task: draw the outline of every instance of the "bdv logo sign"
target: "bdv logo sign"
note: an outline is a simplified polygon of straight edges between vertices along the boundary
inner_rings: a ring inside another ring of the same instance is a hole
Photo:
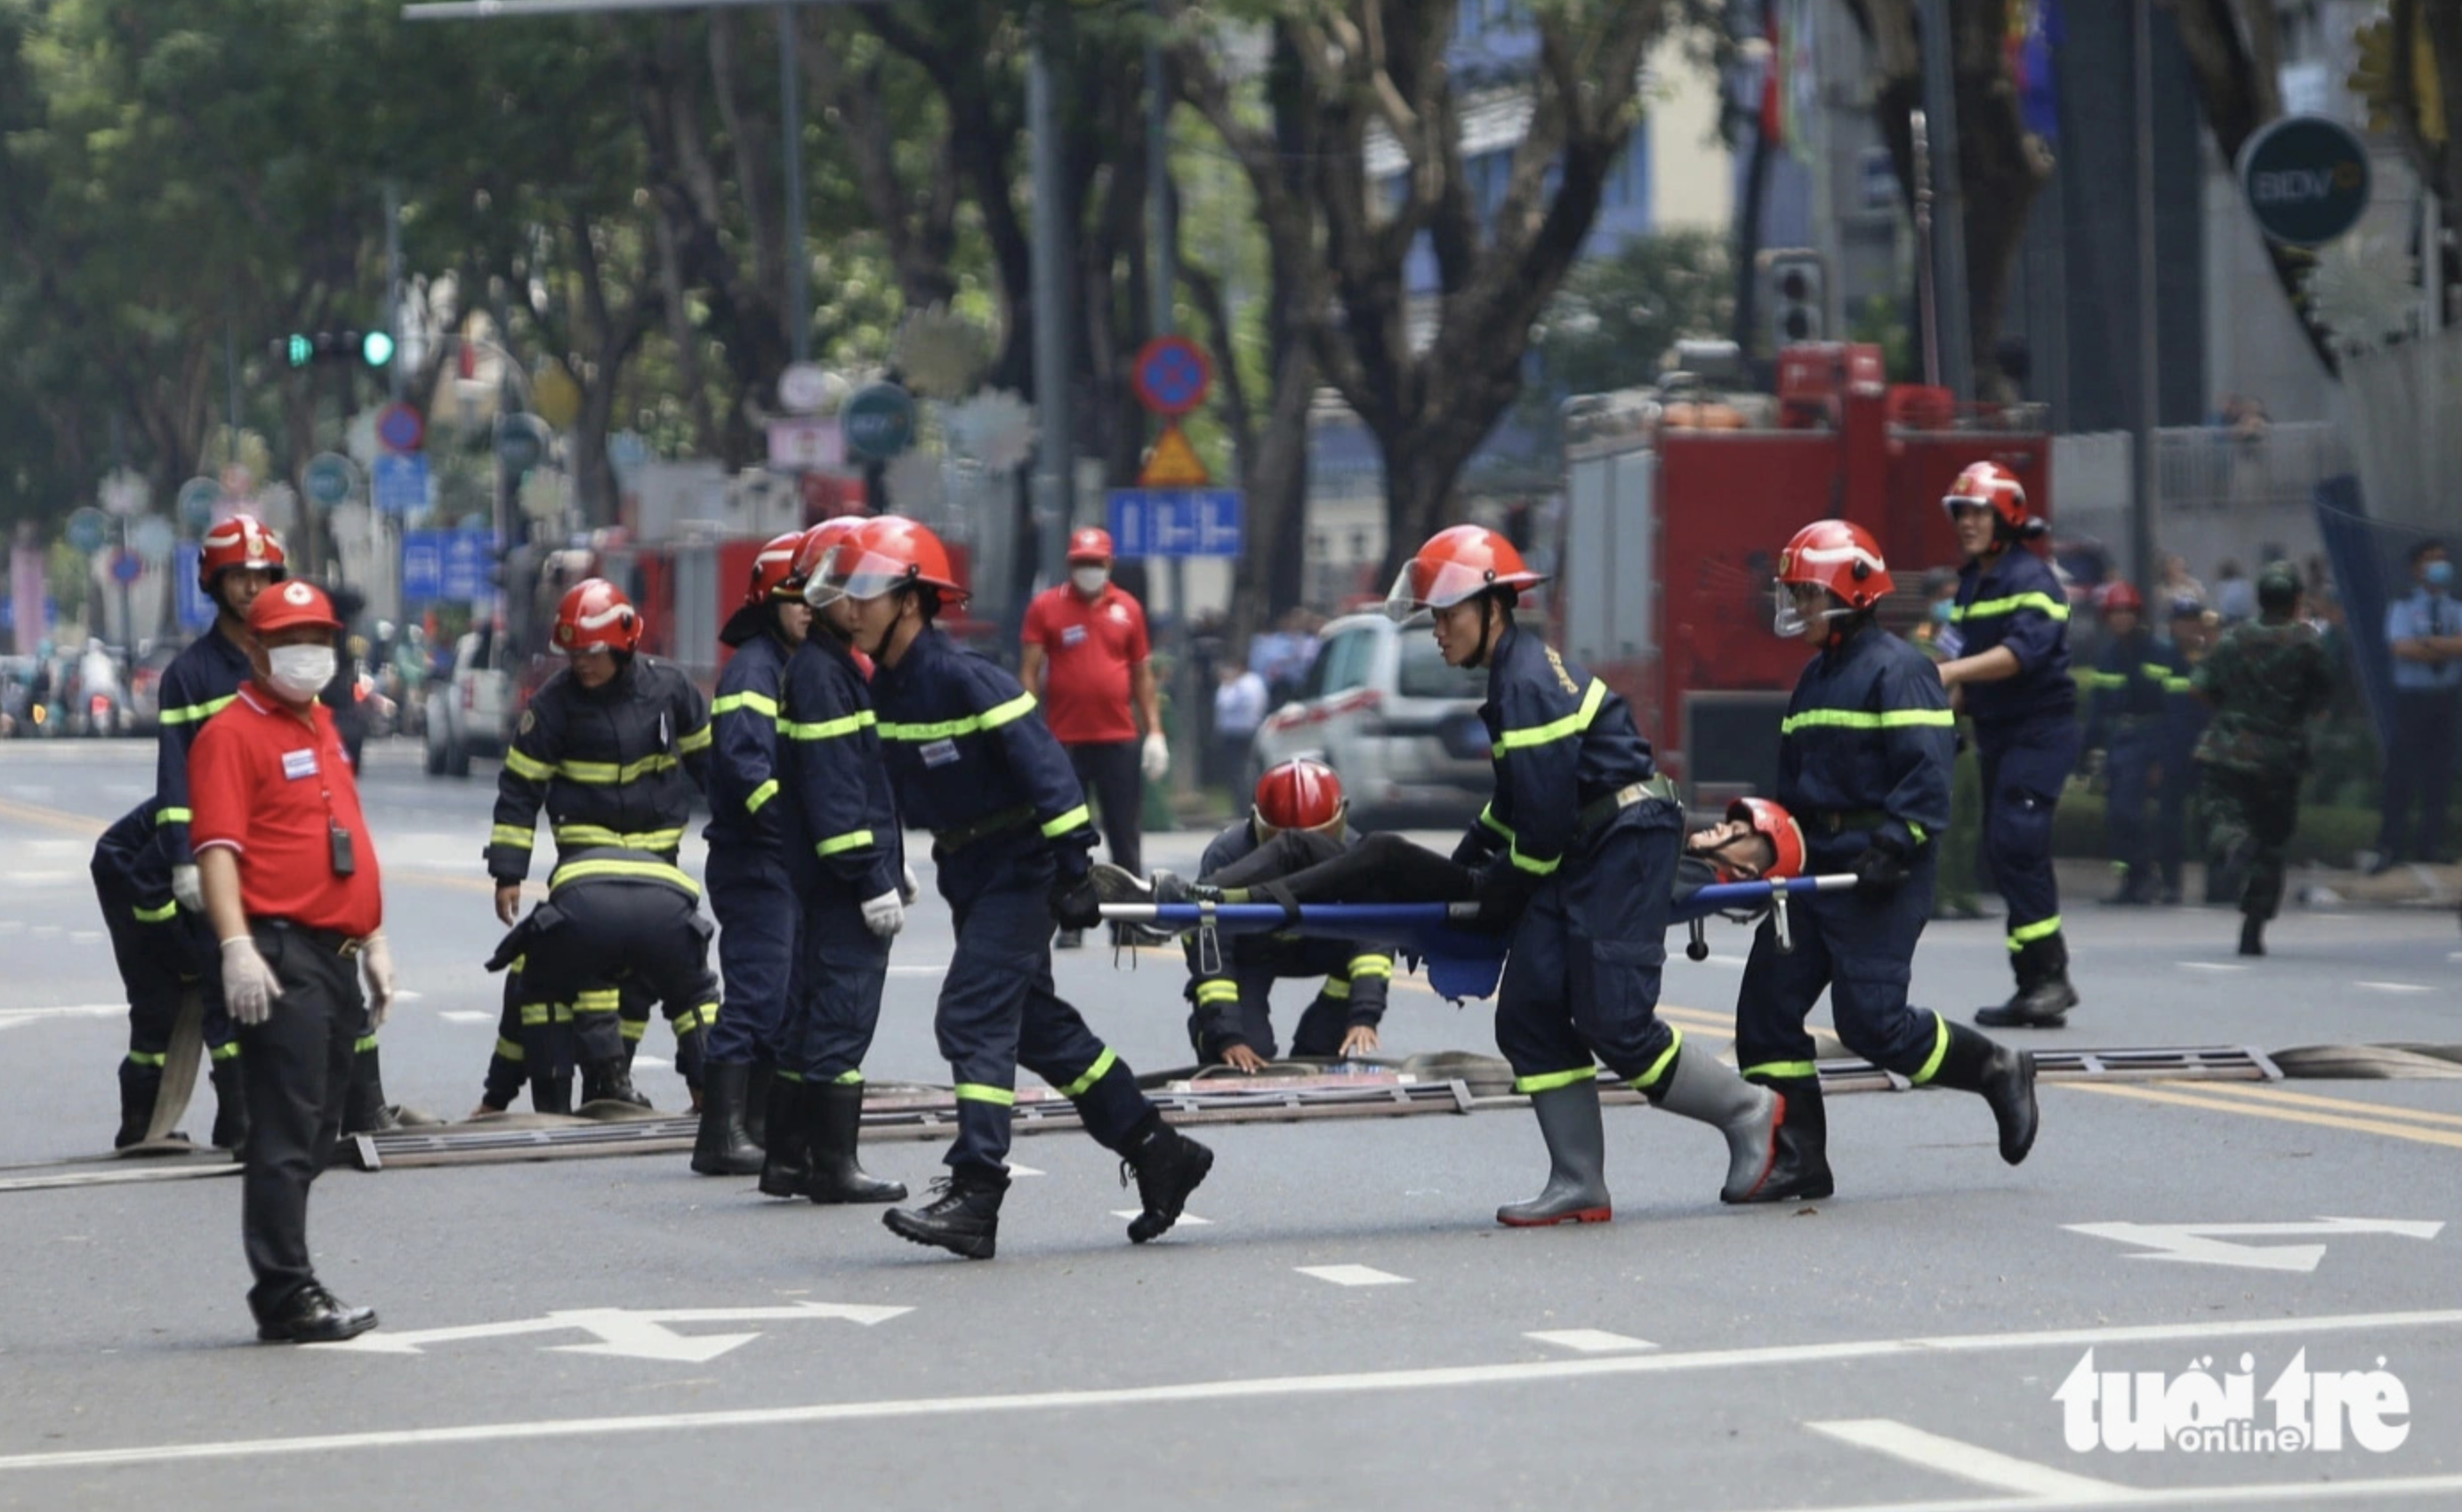
[[[2349,1444],[2376,1453],[2388,1453],[2406,1442],[2410,1429],[2408,1389],[2379,1356],[2373,1370],[2312,1371],[2301,1349],[2259,1394],[2254,1355],[2240,1354],[2236,1372],[2214,1372],[2213,1357],[2196,1358],[2175,1376],[2162,1372],[2102,1371],[2089,1348],[2052,1397],[2062,1406],[2065,1442],[2071,1451],[2287,1454],[2310,1450],[2336,1452]]]

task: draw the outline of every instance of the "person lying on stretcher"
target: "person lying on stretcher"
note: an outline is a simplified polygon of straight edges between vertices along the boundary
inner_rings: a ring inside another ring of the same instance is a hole
[[[1093,879],[1103,901],[1111,903],[1277,903],[1294,915],[1303,903],[1469,902],[1478,899],[1477,869],[1489,858],[1475,848],[1482,825],[1449,857],[1393,833],[1371,833],[1348,843],[1339,836],[1309,830],[1284,830],[1235,861],[1190,881],[1159,869],[1147,880],[1104,862],[1093,867]],[[1802,875],[1806,849],[1800,827],[1784,808],[1769,799],[1740,798],[1731,803],[1722,820],[1688,832],[1674,882],[1674,899],[1679,906],[1707,886],[1760,879],[1780,879]]]

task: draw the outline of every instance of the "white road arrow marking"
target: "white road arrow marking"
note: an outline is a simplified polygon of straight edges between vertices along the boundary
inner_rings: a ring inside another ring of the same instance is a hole
[[[674,1332],[664,1325],[733,1322],[773,1322],[838,1319],[870,1327],[911,1311],[909,1307],[808,1303],[774,1307],[646,1309],[591,1308],[555,1311],[539,1318],[407,1331],[377,1330],[349,1341],[308,1348],[378,1353],[421,1354],[431,1345],[538,1333],[585,1332],[596,1335],[597,1343],[550,1346],[552,1350],[685,1363],[705,1363],[760,1336],[758,1332],[690,1336]]]
[[[2325,1253],[2325,1244],[2260,1245],[2228,1242],[2239,1239],[2284,1239],[2312,1236],[2337,1237],[2376,1234],[2432,1241],[2445,1226],[2442,1222],[2322,1217],[2310,1221],[2190,1224],[2147,1224],[2125,1222],[2064,1225],[2069,1231],[2143,1246],[2154,1252],[2127,1258],[2305,1273],[2315,1271]]]
[[[126,1004],[91,1004],[54,1006],[0,1009],[0,1032],[43,1020],[66,1018],[107,1018],[124,1016],[128,1011]]]

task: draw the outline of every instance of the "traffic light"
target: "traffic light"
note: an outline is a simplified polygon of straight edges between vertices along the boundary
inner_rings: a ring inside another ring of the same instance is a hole
[[[1765,302],[1764,325],[1773,353],[1791,345],[1825,340],[1825,268],[1821,254],[1809,248],[1763,250],[1760,258]]]
[[[396,354],[396,342],[390,334],[381,330],[363,332],[354,329],[309,334],[295,333],[273,344],[275,355],[292,368],[302,369],[321,360],[360,361],[373,368],[381,368],[390,363]]]

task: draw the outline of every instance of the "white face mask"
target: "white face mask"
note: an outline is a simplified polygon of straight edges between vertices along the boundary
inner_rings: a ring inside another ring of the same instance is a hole
[[[313,698],[333,680],[337,664],[336,653],[331,645],[303,644],[275,647],[268,652],[270,680],[274,690],[289,699],[301,702]]]
[[[1083,566],[1071,569],[1070,579],[1078,592],[1090,597],[1100,594],[1109,579],[1109,569],[1101,566]]]

